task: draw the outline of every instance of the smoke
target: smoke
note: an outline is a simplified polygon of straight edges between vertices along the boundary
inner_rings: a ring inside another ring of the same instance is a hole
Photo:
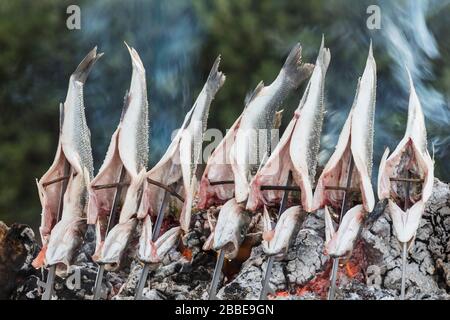
[[[375,183],[380,159],[385,147],[395,148],[403,136],[406,125],[408,102],[410,89],[406,68],[410,70],[425,116],[429,142],[429,149],[435,156],[441,174],[440,178],[446,179],[450,173],[445,160],[448,155],[447,147],[450,142],[449,108],[446,96],[435,88],[434,68],[440,56],[438,43],[429,26],[433,21],[433,15],[439,13],[450,1],[437,1],[413,0],[409,1],[380,1],[376,4],[381,8],[381,30],[369,30],[366,26],[365,20],[368,16],[363,14],[368,5],[375,1],[365,1],[356,6],[348,1],[340,1],[342,11],[348,15],[347,19],[331,22],[325,33],[326,38],[340,40],[331,46],[332,60],[327,76],[327,114],[319,161],[323,164],[328,160],[352,103],[357,78],[362,74],[370,40],[373,39],[374,53],[378,69],[377,96],[375,123],[373,180]],[[352,30],[350,39],[347,30]]]
[[[446,104],[444,96],[430,85],[426,82],[434,79],[431,60],[436,59],[440,56],[435,38],[426,25],[426,18],[430,5],[429,1],[421,1],[415,0],[407,2],[405,7],[400,7],[397,2],[392,3],[393,9],[387,13],[384,17],[382,32],[384,45],[389,55],[392,59],[391,70],[395,80],[405,93],[409,93],[409,84],[407,80],[406,67],[409,69],[412,75],[417,92],[421,100],[426,117],[437,125],[443,125],[448,124],[449,118],[448,108]]]
[[[90,2],[81,6],[82,26],[79,38],[86,48],[98,45],[99,51],[105,52],[104,56],[94,68],[98,78],[93,78],[86,84],[87,117],[92,133],[92,141],[96,170],[104,159],[109,140],[119,121],[125,91],[129,88],[131,76],[131,62],[124,41],[137,50],[146,68],[149,108],[150,134],[150,161],[152,166],[158,161],[170,142],[172,132],[180,126],[185,114],[190,108],[193,102],[191,90],[197,83],[196,68],[202,36],[191,3],[174,0],[162,1],[153,0],[149,1],[138,0],[126,1],[113,0],[106,3],[102,1]]]

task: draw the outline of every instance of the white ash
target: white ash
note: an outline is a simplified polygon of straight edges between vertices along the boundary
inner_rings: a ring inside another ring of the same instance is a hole
[[[427,205],[415,242],[408,259],[406,289],[406,299],[450,299],[450,214],[450,186],[436,180],[432,196]],[[340,271],[336,299],[398,299],[400,287],[401,267],[401,248],[394,234],[387,208],[380,202],[376,210],[370,214],[362,230],[358,246],[363,249],[364,259],[363,281],[348,277]],[[143,299],[206,299],[216,260],[216,252],[204,252],[201,248],[210,231],[206,212],[198,212],[193,215],[193,230],[183,237],[181,246],[170,251],[160,264],[151,266],[146,287],[143,292]],[[324,240],[324,229],[323,212],[319,211],[306,217],[286,257],[281,261],[275,261],[270,284],[274,293],[280,291],[289,293],[275,298],[296,300],[324,299],[315,292],[307,290],[300,296],[296,293],[299,288],[307,287],[320,275],[325,275],[332,262],[323,254]],[[251,251],[249,259],[243,264],[239,273],[232,280],[222,276],[219,284],[218,299],[258,299],[268,258],[263,253],[262,246],[258,243]],[[85,243],[76,259],[76,263],[82,274],[81,289],[70,290],[64,280],[57,277],[55,294],[60,299],[92,299],[92,291],[98,266],[89,258],[94,249],[94,235],[88,232]],[[129,267],[117,272],[105,272],[104,285],[107,299],[133,299],[136,285],[142,269],[142,263],[134,260]],[[16,290],[11,298],[18,299],[39,299],[42,292],[37,286],[37,282],[42,276],[37,272],[31,273]],[[260,225],[255,217],[254,229],[248,232],[260,235]],[[217,216],[220,206],[208,209],[210,214]],[[181,252],[182,248],[187,249],[188,253]]]

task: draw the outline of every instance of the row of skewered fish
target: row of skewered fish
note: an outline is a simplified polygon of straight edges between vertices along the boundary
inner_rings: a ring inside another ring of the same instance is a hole
[[[210,156],[199,182],[196,173],[202,150],[202,143],[212,100],[225,81],[225,75],[219,71],[220,56],[216,59],[205,84],[193,106],[187,114],[178,132],[159,162],[148,172],[148,109],[145,68],[135,49],[128,47],[133,67],[130,88],[126,94],[120,122],[112,137],[103,165],[94,178],[90,134],[84,114],[83,87],[94,64],[102,55],[94,48],[80,64],[70,78],[66,100],[60,107],[60,135],[54,162],[37,184],[43,210],[40,231],[44,247],[34,262],[35,267],[52,266],[62,276],[82,242],[87,225],[96,225],[96,248],[93,260],[110,270],[120,267],[124,256],[130,247],[137,248],[137,257],[146,264],[157,263],[190,229],[192,208],[206,209],[213,205],[222,205],[217,221],[210,220],[211,233],[203,248],[220,251],[223,258],[234,259],[246,234],[251,212],[262,212],[264,230],[262,245],[267,256],[281,257],[286,253],[302,212],[310,212],[324,208],[326,228],[326,253],[335,258],[336,267],[339,257],[350,254],[363,221],[376,205],[371,181],[376,87],[376,65],[371,45],[364,71],[359,80],[354,101],[340,135],[335,150],[316,182],[315,178],[322,126],[325,112],[324,97],[325,77],[332,56],[322,41],[315,65],[302,62],[300,43],[293,47],[275,81],[266,87],[262,81],[246,99],[242,113]],[[433,162],[428,152],[424,116],[410,76],[410,95],[407,126],[405,136],[391,155],[386,151],[381,161],[378,180],[378,198],[387,199],[395,232],[400,242],[411,246],[433,184]],[[275,148],[271,150],[271,132],[280,126],[282,111],[278,111],[286,97],[293,92],[308,78],[308,83],[297,109]],[[178,223],[162,228],[164,216],[178,211]],[[275,226],[268,207],[280,207],[278,221]],[[290,190],[300,195],[299,204],[288,207],[293,197]]]

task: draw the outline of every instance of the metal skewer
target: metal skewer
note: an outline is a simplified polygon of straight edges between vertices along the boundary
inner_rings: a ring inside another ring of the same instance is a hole
[[[117,184],[112,206],[110,212],[108,223],[106,231],[105,238],[109,231],[115,226],[117,219],[117,210],[121,196],[123,188],[123,184],[122,183],[125,178],[126,171],[123,165],[121,165],[119,180]],[[94,291],[93,300],[97,300],[100,299],[105,265],[99,262],[99,268],[98,270],[94,287]]]
[[[401,291],[400,298],[401,300],[405,300],[406,277],[407,253],[407,243],[405,242],[403,243],[402,244],[402,264],[401,285]],[[410,177],[410,173],[408,169],[407,178],[404,180],[406,184],[405,187],[405,195],[404,210],[406,213],[406,211],[409,207],[410,184],[411,179],[409,179]]]
[[[44,300],[50,300],[53,293],[55,276],[56,270],[56,265],[51,265],[48,269],[47,279],[44,292],[41,299]],[[64,202],[64,195],[66,191],[68,183],[68,179],[63,179],[59,178],[56,182],[63,181],[61,188],[58,206],[58,210],[56,219],[56,223],[60,221],[62,217],[62,214]],[[66,157],[65,159],[64,166],[64,172],[63,177],[69,177],[70,175],[71,166]]]
[[[234,184],[234,180],[224,180],[220,181],[209,181],[210,185],[213,186],[217,185],[230,184]]]
[[[147,182],[151,184],[155,185],[163,189],[168,193],[173,196],[177,198],[182,202],[183,202],[186,200],[172,188],[164,184],[154,180],[147,178]]]
[[[217,289],[224,261],[225,256],[225,252],[224,250],[220,250],[217,258],[216,265],[214,271],[210,289],[209,292],[209,300],[215,300],[216,298]]]
[[[167,201],[168,203],[170,193],[166,190],[164,194],[163,200],[161,204],[153,230],[152,235],[152,242],[155,242],[159,237],[164,216],[164,212],[166,207]],[[135,291],[135,295],[134,299],[139,301],[142,297],[142,293],[146,283],[148,276],[149,269],[150,265],[149,263],[145,263]]]
[[[339,224],[341,223],[346,211],[347,198],[348,194],[348,190],[350,190],[352,178],[354,167],[354,161],[352,156],[350,156],[349,164],[349,168],[346,185],[346,190],[345,188],[342,202],[341,211],[339,218]],[[339,257],[333,258],[333,263],[330,281],[331,282],[328,294],[328,300],[334,300],[335,296],[336,286],[336,281],[339,264]]]
[[[261,293],[260,294],[259,300],[263,300],[267,299],[267,296],[269,287],[269,283],[272,273],[273,264],[275,260],[275,257],[276,256],[272,255],[268,257],[267,263],[266,272],[263,280]],[[287,203],[288,197],[288,191],[292,189],[286,189],[290,186],[292,178],[292,173],[290,170],[286,184],[286,188],[284,191],[280,205],[280,207],[278,212],[278,216],[279,218],[284,211],[285,211]],[[263,190],[262,186],[261,185],[261,190]]]

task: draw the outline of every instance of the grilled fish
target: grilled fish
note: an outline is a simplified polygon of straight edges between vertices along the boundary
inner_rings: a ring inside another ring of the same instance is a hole
[[[93,163],[89,129],[85,117],[83,89],[88,76],[94,64],[104,54],[98,53],[95,47],[82,61],[70,78],[65,103],[60,105],[60,133],[57,151],[53,164],[37,183],[40,200],[43,209],[40,230],[43,246],[42,250],[32,264],[37,268],[47,264],[58,264],[57,272],[63,272],[65,267],[69,266],[74,252],[81,243],[86,223],[86,187],[93,173]],[[57,221],[63,183],[64,179],[68,179],[67,187],[63,200],[63,208],[60,221]],[[69,176],[65,177],[66,165],[72,167],[68,172]]]
[[[229,159],[230,149],[234,142],[240,123],[242,116],[241,115],[227,132],[225,136],[208,159],[207,165],[203,173],[199,187],[197,208],[203,210],[208,208],[213,205],[219,205],[223,204],[228,200],[232,198],[234,194],[233,171]],[[276,112],[273,129],[278,129],[281,124],[283,110]],[[231,181],[232,183],[213,184],[218,181]]]
[[[328,205],[335,208],[342,208],[343,192],[339,190],[334,190],[326,189],[327,186],[335,186],[346,187],[350,166],[350,159],[353,158],[356,169],[352,171],[351,188],[360,190],[362,198],[362,205],[365,213],[373,211],[374,205],[374,196],[371,183],[373,136],[373,125],[375,108],[376,88],[376,65],[372,51],[372,46],[371,44],[364,72],[359,81],[355,99],[352,108],[339,137],[335,152],[332,155],[318,180],[313,201],[313,211]],[[343,236],[339,238],[351,242],[355,240],[350,237]],[[345,231],[338,231],[337,235]],[[337,247],[344,246],[339,243]],[[356,237],[355,233],[350,234]],[[354,208],[347,211],[356,210]],[[332,231],[327,230],[328,234]]]
[[[142,192],[142,188],[148,160],[148,108],[145,69],[137,51],[127,46],[131,57],[132,67],[132,74],[129,92],[125,96],[124,105],[120,122],[112,137],[104,162],[97,175],[92,181],[88,189],[89,193],[88,224],[96,224],[96,249],[93,259],[100,262],[109,264],[108,269],[118,267],[123,254],[137,223],[136,216]],[[104,188],[98,189],[97,186],[118,183],[122,170],[126,170],[122,182],[126,192],[121,193],[120,197],[121,209],[118,224],[107,234],[108,217],[112,207],[117,188]]]
[[[302,47],[298,43],[291,51],[283,67],[275,80],[270,85],[266,87],[263,82],[258,85],[249,99],[239,124],[239,129],[237,130],[234,143],[231,148],[229,157],[234,178],[235,196],[237,202],[242,203],[246,201],[248,197],[250,177],[254,175],[260,164],[263,156],[266,152],[266,150],[261,151],[260,148],[267,149],[268,143],[271,139],[267,139],[271,128],[273,128],[276,111],[281,105],[284,99],[306,79],[310,76],[314,66],[310,64],[303,63],[301,55],[302,51]]]
[[[217,92],[224,84],[226,77],[219,69],[220,55],[215,61],[205,84],[191,109],[187,114],[180,129],[159,162],[147,173],[147,178],[168,186],[173,186],[177,189],[182,189],[184,194],[184,202],[181,209],[180,222],[181,231],[185,233],[189,231],[190,225],[192,204],[198,183],[196,176],[197,165],[200,161],[204,133],[206,129],[210,106]],[[166,191],[147,180],[144,183],[144,191],[138,214],[138,219],[144,219],[144,228],[151,228],[151,222],[147,216],[156,216],[162,206]],[[153,251],[146,249],[155,246],[147,236],[152,234],[149,229],[141,234],[139,254],[142,261],[159,260],[154,256],[150,257],[146,254]],[[168,244],[160,244],[163,239],[172,242],[174,237],[175,231],[167,231],[172,233],[162,238],[158,245],[164,249]],[[180,205],[176,202],[175,206]]]
[[[404,243],[413,242],[416,232],[419,226],[421,217],[424,211],[424,207],[432,192],[434,177],[434,163],[427,150],[427,137],[424,117],[419,99],[415,91],[413,82],[408,70],[410,85],[410,91],[407,128],[404,136],[392,154],[389,156],[389,149],[386,150],[381,160],[378,179],[378,195],[380,200],[384,199],[388,199],[389,210],[393,223],[394,230],[399,241]],[[389,181],[394,177],[422,179],[424,182],[416,183],[409,182],[410,186],[409,196],[405,194],[406,183],[402,181]],[[405,201],[408,203],[405,207]]]
[[[263,205],[273,205],[280,202],[283,192],[274,190],[262,191],[260,187],[264,185],[285,185],[290,171],[293,172],[294,181],[301,189],[302,206],[307,212],[311,212],[313,205],[313,195],[312,191],[317,163],[317,157],[320,145],[320,138],[325,110],[324,105],[324,87],[325,77],[331,57],[329,49],[324,47],[324,40],[322,41],[317,61],[307,87],[293,118],[286,129],[275,149],[265,164],[258,172],[250,184],[250,192],[247,206],[248,210],[255,211]]]

